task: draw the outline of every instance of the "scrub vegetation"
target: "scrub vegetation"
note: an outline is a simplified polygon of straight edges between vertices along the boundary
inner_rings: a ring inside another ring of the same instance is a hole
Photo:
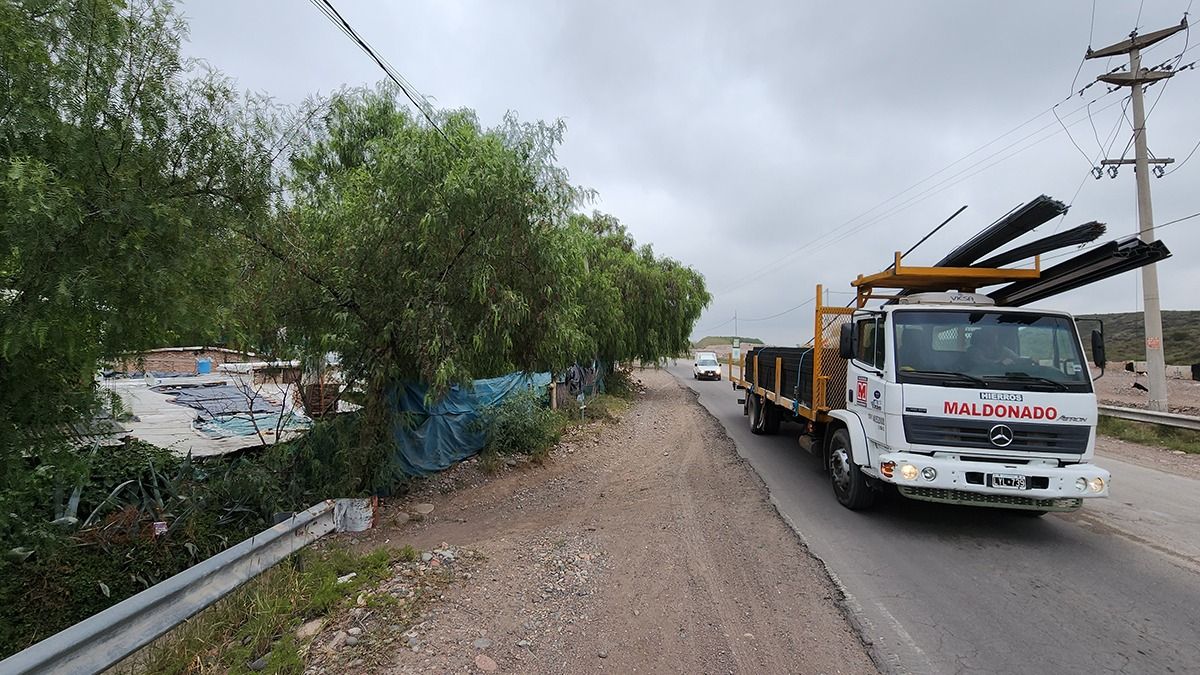
[[[15,0],[0,3],[0,443],[0,604],[38,609],[0,617],[0,657],[64,627],[267,525],[273,512],[304,508],[319,498],[395,492],[408,480],[393,464],[392,427],[403,422],[387,406],[386,389],[399,379],[428,383],[432,397],[476,379],[521,370],[561,371],[574,362],[654,362],[686,350],[693,325],[710,298],[699,273],[636,242],[616,217],[587,211],[592,192],[574,185],[554,154],[566,130],[561,122],[523,122],[513,113],[489,127],[468,109],[415,114],[392,85],[340,91],[288,108],[261,96],[239,94],[234,82],[179,55],[187,26],[166,0]],[[123,354],[186,341],[245,349],[314,366],[334,351],[360,413],[319,422],[304,440],[239,460],[195,463],[142,447],[94,448],[83,431],[110,399],[95,384],[99,368]],[[535,451],[553,437],[540,422],[531,429],[505,428]]]
[[[1113,362],[1145,360],[1144,319],[1142,314],[1133,312],[1079,316],[1079,320],[1098,319],[1103,320],[1107,360]],[[1164,345],[1166,362],[1171,365],[1187,365],[1200,363],[1200,311],[1162,311]],[[1095,327],[1084,323],[1084,329]]]
[[[1098,426],[1098,433],[1132,443],[1154,446],[1200,455],[1200,432],[1114,418],[1101,415]]]

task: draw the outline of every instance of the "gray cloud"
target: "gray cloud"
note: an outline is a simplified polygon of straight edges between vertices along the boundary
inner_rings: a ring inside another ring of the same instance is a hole
[[[1090,2],[914,3],[559,3],[354,3],[343,0],[338,7],[381,53],[439,106],[476,108],[487,124],[511,109],[528,118],[565,118],[570,129],[560,157],[576,181],[600,191],[597,207],[616,215],[644,242],[703,271],[717,297],[698,327],[703,332],[738,316],[765,317],[805,301],[818,281],[841,293],[855,274],[877,271],[960,205],[969,204],[967,212],[912,255],[914,262],[930,262],[1013,206],[1044,192],[1068,202],[1079,191],[1064,227],[1095,219],[1108,222],[1113,235],[1136,231],[1133,174],[1128,168],[1115,180],[1086,178],[1088,163],[1046,110],[1066,96],[1089,39]],[[240,86],[295,103],[310,94],[382,79],[374,64],[306,2],[185,1],[193,32],[187,51],[237,79]],[[1170,81],[1148,124],[1152,151],[1182,159],[1200,137],[1194,118],[1200,82],[1191,70]],[[1191,289],[1200,287],[1200,271],[1186,261],[1199,242],[1200,219],[1162,230],[1176,257],[1159,266],[1164,307],[1197,308]],[[1074,140],[1092,157],[1119,119],[1121,92],[1104,96],[1087,112],[1082,105],[1105,91],[1099,85],[1059,106]],[[1138,310],[1138,274],[1129,274],[1058,298],[1052,304],[1076,312]],[[1200,157],[1153,185],[1157,222],[1200,211],[1190,188],[1200,174]],[[1120,40],[1135,26],[1136,4],[1098,3],[1092,47]],[[740,324],[741,332],[786,344],[801,341],[812,321],[806,308],[769,321]],[[1146,3],[1140,20],[1144,32],[1177,23],[1187,2]],[[1036,115],[1032,123],[856,221],[868,210]],[[814,239],[828,245],[791,256],[770,274],[747,283],[747,277]],[[1149,51],[1145,62],[1155,64],[1185,48],[1183,34]],[[1077,89],[1120,60],[1084,63]],[[1119,155],[1131,133],[1124,123],[1113,148]],[[1002,152],[1004,146],[1048,124],[1047,129]]]

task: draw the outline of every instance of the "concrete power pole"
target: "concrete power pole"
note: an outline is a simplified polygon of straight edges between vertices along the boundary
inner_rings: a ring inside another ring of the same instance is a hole
[[[1096,79],[1113,85],[1130,87],[1133,115],[1135,159],[1104,159],[1101,166],[1113,166],[1132,163],[1135,167],[1138,205],[1139,233],[1143,241],[1150,242],[1155,239],[1150,184],[1150,164],[1161,165],[1172,163],[1173,159],[1149,159],[1145,123],[1144,92],[1145,85],[1174,76],[1174,72],[1167,70],[1150,71],[1141,67],[1141,50],[1186,29],[1187,22],[1186,15],[1179,25],[1143,35],[1132,32],[1127,40],[1096,50],[1088,49],[1085,58],[1092,59],[1129,54],[1129,72],[1104,74]],[[1168,411],[1168,400],[1157,271],[1155,263],[1142,267],[1146,356],[1149,381],[1149,409],[1157,411]]]

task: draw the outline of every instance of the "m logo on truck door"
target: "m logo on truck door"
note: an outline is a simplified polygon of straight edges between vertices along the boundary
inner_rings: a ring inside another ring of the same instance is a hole
[[[1012,443],[1013,439],[1013,432],[1009,426],[1002,424],[996,424],[989,430],[988,437],[992,444],[998,447],[1006,447]]]
[[[868,382],[867,377],[859,376],[856,383],[856,402],[861,405],[866,405],[867,398]]]

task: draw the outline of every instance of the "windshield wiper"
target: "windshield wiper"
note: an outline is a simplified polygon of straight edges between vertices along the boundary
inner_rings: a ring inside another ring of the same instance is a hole
[[[912,375],[931,375],[949,377],[955,378],[973,383],[985,388],[989,386],[986,380],[979,377],[964,373],[945,371],[921,370],[913,370],[911,371],[905,371],[905,374]]]
[[[1026,380],[1034,381],[1047,384],[1055,387],[1060,391],[1069,391],[1068,384],[1044,377],[1031,375],[1027,373],[1017,372],[1005,373],[1003,377],[1007,379]]]

